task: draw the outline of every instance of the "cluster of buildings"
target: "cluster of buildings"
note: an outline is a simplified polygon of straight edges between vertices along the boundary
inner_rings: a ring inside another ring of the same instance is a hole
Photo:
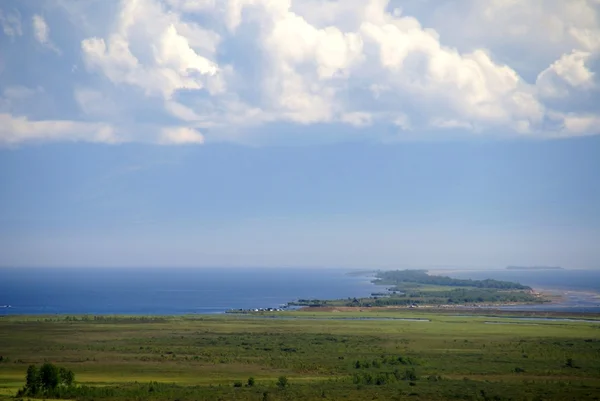
[[[268,307],[270,308],[262,308],[242,309],[232,309],[227,311],[226,313],[243,313],[264,312],[281,312],[285,310],[284,308],[274,308]]]

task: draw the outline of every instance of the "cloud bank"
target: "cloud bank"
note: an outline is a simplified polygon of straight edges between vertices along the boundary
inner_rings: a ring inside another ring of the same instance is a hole
[[[464,1],[312,0],[143,0],[70,2],[49,0],[37,2],[33,11],[9,1],[0,6],[1,42],[4,55],[0,60],[0,144],[13,145],[35,141],[147,142],[161,144],[200,144],[206,142],[231,141],[250,144],[283,143],[298,136],[307,141],[339,141],[359,137],[375,141],[413,140],[471,136],[549,138],[600,134],[600,2],[593,0]]]

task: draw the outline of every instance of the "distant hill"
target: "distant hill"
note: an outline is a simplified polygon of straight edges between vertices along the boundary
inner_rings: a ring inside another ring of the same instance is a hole
[[[508,270],[565,270],[561,267],[555,266],[509,266],[505,268]]]

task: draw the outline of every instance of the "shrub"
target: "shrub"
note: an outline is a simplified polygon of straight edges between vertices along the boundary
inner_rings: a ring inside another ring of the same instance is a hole
[[[388,378],[387,374],[381,373],[375,377],[375,384],[378,385],[385,385],[388,380]]]
[[[414,381],[418,379],[417,378],[415,370],[412,368],[408,369],[407,369],[404,374],[403,379],[404,380]]]
[[[277,386],[281,388],[286,388],[284,387],[288,386],[288,380],[286,376],[281,376],[278,378],[277,385]]]

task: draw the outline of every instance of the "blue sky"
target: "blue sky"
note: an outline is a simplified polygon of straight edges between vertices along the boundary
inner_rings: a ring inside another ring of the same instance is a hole
[[[345,267],[554,265],[600,269],[600,4],[596,1],[480,1],[171,0],[7,1],[0,3],[0,266],[336,266]]]

